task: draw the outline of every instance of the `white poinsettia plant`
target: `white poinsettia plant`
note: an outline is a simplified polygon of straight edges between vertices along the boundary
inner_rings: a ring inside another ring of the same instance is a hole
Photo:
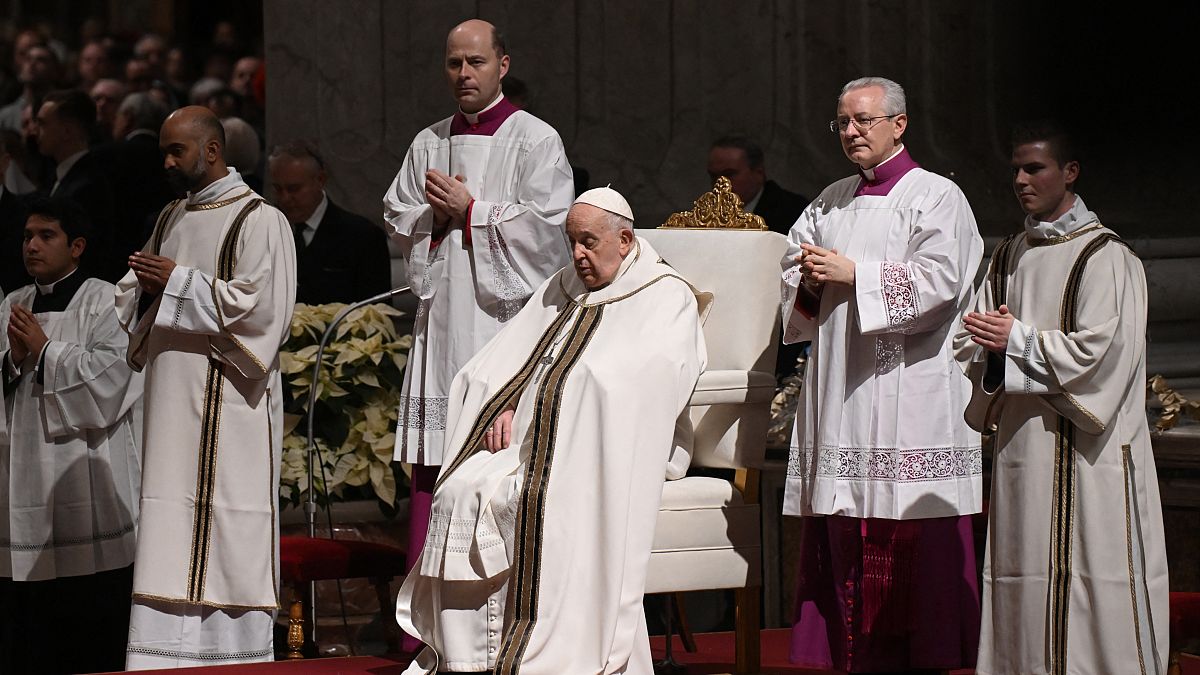
[[[285,429],[280,494],[281,503],[296,505],[307,498],[307,491],[315,485],[320,503],[375,496],[385,513],[395,513],[398,471],[392,463],[399,396],[412,336],[398,336],[393,319],[402,313],[386,304],[367,305],[350,313],[339,325],[325,349],[317,387],[314,433],[318,464],[311,479],[307,469],[306,441],[312,373],[321,336],[345,305],[337,303],[320,305],[297,304],[291,321],[291,334],[280,353],[280,365],[285,391]]]

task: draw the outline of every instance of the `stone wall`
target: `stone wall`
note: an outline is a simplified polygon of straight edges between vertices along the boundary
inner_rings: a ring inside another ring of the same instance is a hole
[[[265,0],[269,142],[303,137],[318,141],[330,160],[334,199],[379,221],[380,200],[416,131],[452,113],[455,106],[441,75],[445,33],[456,22],[476,15],[493,21],[506,33],[514,74],[529,84],[532,93],[530,109],[559,129],[573,164],[589,169],[593,186],[610,183],[629,197],[641,226],[656,226],[671,212],[686,208],[708,185],[704,164],[711,139],[732,130],[750,134],[766,147],[769,176],[810,197],[851,170],[828,126],[841,84],[864,74],[888,75],[909,91],[909,147],[920,164],[958,180],[970,199],[985,235],[1010,231],[1020,219],[1008,186],[1006,137],[1013,119],[1054,113],[1073,122],[1092,147],[1080,188],[1088,203],[1127,237],[1184,234],[1192,218],[1170,203],[1172,179],[1198,175],[1183,148],[1196,146],[1169,115],[1187,113],[1169,103],[1171,63],[1183,63],[1186,43],[1173,37],[1175,23],[1156,13],[1078,3],[928,0],[856,0],[840,1],[740,0],[736,2],[531,0],[526,2],[396,2],[385,0]]]

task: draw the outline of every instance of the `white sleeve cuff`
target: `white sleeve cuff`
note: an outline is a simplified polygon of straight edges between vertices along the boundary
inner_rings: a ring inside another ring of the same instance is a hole
[[[212,295],[212,279],[196,268],[176,266],[172,272],[163,291],[158,311],[155,317],[155,327],[181,332],[215,335],[221,333],[221,325]]]
[[[1036,330],[1014,318],[1005,353],[1006,365],[1004,379],[1004,388],[1007,393],[1020,394],[1040,394],[1051,393],[1053,380],[1049,372]],[[1013,366],[1008,368],[1008,362]]]

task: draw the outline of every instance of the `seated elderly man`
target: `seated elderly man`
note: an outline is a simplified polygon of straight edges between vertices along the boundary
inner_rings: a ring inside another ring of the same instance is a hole
[[[624,199],[608,187],[582,193],[565,221],[575,269],[563,268],[540,286],[522,311],[458,373],[451,388],[445,463],[435,488],[427,543],[398,596],[397,621],[428,646],[406,672],[588,673],[653,672],[641,600],[664,478],[682,476],[690,457],[672,439],[707,357],[700,318],[710,301],[662,261],[646,241],[634,236],[632,212]]]

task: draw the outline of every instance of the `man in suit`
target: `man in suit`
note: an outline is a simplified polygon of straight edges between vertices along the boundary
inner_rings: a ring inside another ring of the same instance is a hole
[[[157,215],[176,195],[167,180],[160,149],[158,132],[169,112],[165,106],[150,94],[138,91],[125,97],[118,109],[113,123],[114,141],[105,154],[111,156],[112,180],[116,201],[115,208],[116,224],[111,255],[105,261],[110,273],[119,277],[128,270],[127,259],[135,250],[139,250],[149,238]]]
[[[77,90],[58,90],[46,95],[35,115],[39,151],[56,162],[55,180],[49,191],[50,195],[70,199],[83,208],[92,222],[94,239],[90,242],[91,252],[81,268],[87,275],[115,282],[120,276],[110,272],[108,262],[111,252],[115,201],[108,168],[102,159],[90,152],[89,143],[96,127],[96,106],[88,94]]]
[[[289,221],[295,234],[298,264],[297,302],[311,304],[358,301],[388,290],[391,286],[388,244],[383,230],[363,217],[340,208],[329,199],[324,190],[327,174],[323,160],[314,148],[300,141],[274,147],[268,159],[269,181],[275,203]]]
[[[733,190],[743,202],[745,210],[763,218],[770,230],[786,235],[810,200],[802,195],[788,191],[766,177],[763,149],[748,137],[737,135],[720,137],[711,146],[708,161],[708,171],[710,179],[714,184],[718,177],[727,177],[731,182]]]
[[[802,195],[788,191],[766,177],[764,154],[761,147],[747,136],[732,135],[719,138],[711,146],[708,161],[708,174],[714,184],[718,177],[727,177],[730,181],[734,192],[742,200],[745,210],[762,217],[770,230],[786,236],[810,200]],[[793,373],[798,359],[803,351],[803,344],[781,344],[777,355],[776,376],[781,379]]]

